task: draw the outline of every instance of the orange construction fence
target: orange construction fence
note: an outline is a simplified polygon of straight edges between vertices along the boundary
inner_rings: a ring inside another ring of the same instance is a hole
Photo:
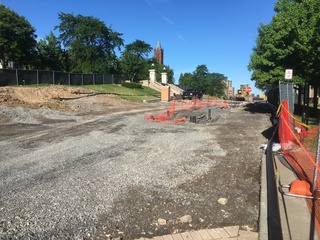
[[[227,101],[221,100],[217,98],[207,98],[203,100],[202,100],[195,98],[189,101],[183,101],[175,99],[174,99],[170,105],[168,110],[164,113],[159,113],[159,114],[154,116],[154,115],[145,116],[145,119],[150,122],[171,123],[182,123],[186,122],[186,118],[182,118],[174,119],[174,114],[178,112],[187,111],[197,110],[201,110],[207,107],[214,106],[219,106],[223,108],[227,108],[229,106],[228,105]]]
[[[320,196],[319,192],[320,182],[320,170],[319,161],[317,161],[318,156],[317,151],[318,153],[319,126],[311,127],[308,126],[301,121],[288,110],[288,105],[287,101],[283,101],[280,107],[279,116],[278,135],[283,155],[285,156],[287,160],[293,168],[299,179],[307,183],[305,186],[309,186],[309,189],[307,189],[308,195],[312,194],[312,198],[306,200],[308,204],[310,211],[314,211],[315,215],[315,222],[318,233],[320,233]],[[293,187],[292,183],[290,187]]]

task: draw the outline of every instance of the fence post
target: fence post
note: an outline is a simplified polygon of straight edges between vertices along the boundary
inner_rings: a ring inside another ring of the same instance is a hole
[[[19,85],[18,78],[18,70],[16,68],[16,79],[17,87]]]
[[[68,83],[70,87],[70,72],[68,72]]]
[[[54,86],[55,83],[54,78],[55,77],[54,74],[54,70],[53,72],[53,81],[52,81]]]
[[[278,120],[283,121],[282,126],[284,137],[284,141],[285,143],[289,143],[290,141],[290,131],[291,125],[289,115],[288,102],[287,100],[283,100],[282,103],[282,107],[283,109],[281,111],[281,118]]]
[[[82,80],[81,78],[82,82],[82,87],[83,85],[83,81],[84,81],[83,77],[84,79],[83,72],[81,76],[82,76]]]

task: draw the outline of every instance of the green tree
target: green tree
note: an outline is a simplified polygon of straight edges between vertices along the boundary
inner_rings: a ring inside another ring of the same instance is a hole
[[[36,65],[38,69],[48,70],[65,71],[69,71],[69,70],[66,51],[63,50],[60,42],[55,35],[51,32],[49,32],[51,33],[44,38],[45,39],[40,39],[37,45],[38,57],[39,60]]]
[[[59,29],[60,33],[59,38],[68,52],[71,63],[71,69],[73,72],[92,73],[103,73],[108,72],[112,69],[114,64],[117,60],[115,49],[120,50],[120,47],[123,46],[123,40],[120,33],[114,31],[103,22],[98,19],[91,16],[85,16],[79,15],[75,16],[72,14],[59,13],[59,18],[61,22],[55,29]]]
[[[3,68],[7,67],[9,61],[12,61],[16,64],[24,65],[28,65],[32,63],[36,56],[35,48],[36,46],[36,39],[35,30],[26,19],[25,17],[19,15],[13,11],[7,8],[2,4],[0,4],[0,62]]]
[[[191,88],[195,88],[195,83],[197,83],[193,81],[193,74],[191,73],[181,73],[179,77],[179,85],[184,86]]]
[[[137,79],[143,79],[147,78],[148,74],[148,67],[149,63],[148,54],[151,52],[152,48],[151,46],[143,41],[139,40],[135,40],[134,42],[125,46],[125,49],[122,54],[120,58],[120,63],[121,73],[125,76],[132,81],[136,80]]]
[[[218,73],[211,73],[207,75],[205,83],[205,88],[204,92],[209,95],[214,96],[225,97],[226,85],[225,80],[227,80],[227,77],[222,74]]]
[[[129,44],[126,45],[126,51],[127,51],[138,56],[138,58],[146,60],[148,60],[149,53],[151,52],[153,48],[152,48],[150,44],[148,44],[141,40],[135,40],[133,43]]]
[[[167,74],[167,80],[169,84],[173,84],[174,82],[174,73],[173,69],[171,69],[169,65],[165,65],[159,64],[154,60],[153,64],[155,65],[156,73],[156,78],[158,82],[161,82],[162,79],[161,78],[163,72],[166,72]]]
[[[141,40],[136,40],[132,43],[126,45],[124,50],[120,58],[121,73],[125,76],[132,81],[142,79],[149,79],[149,70],[152,64],[156,70],[156,75],[157,81],[161,82],[161,73],[165,71],[167,72],[168,79],[168,83],[174,83],[174,73],[170,66],[158,64],[155,59],[149,59],[148,57],[153,48],[148,44]]]
[[[185,86],[189,88],[194,88],[200,90],[205,93],[212,96],[217,96],[221,97],[225,95],[225,93],[226,85],[224,81],[228,78],[222,74],[218,73],[210,73],[206,65],[202,64],[202,65],[197,66],[196,70],[192,73],[185,73],[181,75],[180,74],[179,84],[183,86]]]
[[[120,66],[122,75],[126,76],[126,77],[132,81],[138,79],[141,74],[143,69],[145,69],[146,61],[140,58],[136,55],[128,51],[124,51],[122,54],[122,56],[120,58]]]
[[[285,69],[293,69],[294,76],[292,82],[301,86],[308,82],[317,90],[318,88],[320,73],[319,67],[320,63],[320,38],[319,34],[320,16],[320,6],[318,0],[279,0],[275,5],[276,14],[269,25],[260,24],[258,31],[258,36],[256,40],[256,45],[253,49],[248,67],[252,74],[251,78],[255,81],[256,87],[263,90],[268,90],[278,86],[279,81],[284,81],[284,77]]]

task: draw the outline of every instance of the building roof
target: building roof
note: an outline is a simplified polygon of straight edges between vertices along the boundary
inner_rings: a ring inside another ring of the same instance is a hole
[[[159,40],[156,47],[156,49],[162,49],[160,42]]]

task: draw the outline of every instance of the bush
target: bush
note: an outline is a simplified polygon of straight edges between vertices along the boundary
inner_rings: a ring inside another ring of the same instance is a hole
[[[123,82],[122,81],[121,86],[132,89],[136,89],[139,88],[137,89],[142,89],[142,85],[136,82]]]

